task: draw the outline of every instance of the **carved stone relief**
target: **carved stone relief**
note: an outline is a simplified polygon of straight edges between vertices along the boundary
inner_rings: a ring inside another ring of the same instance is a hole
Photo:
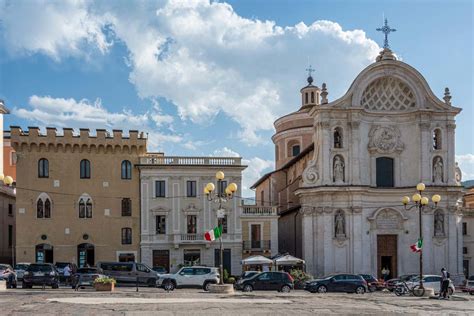
[[[376,229],[386,230],[401,229],[403,226],[402,219],[400,215],[395,211],[389,209],[385,209],[381,211],[380,211],[375,219],[375,223]]]
[[[401,134],[399,129],[395,126],[384,126],[376,125],[371,128],[369,135],[369,140],[368,149],[372,152],[376,152],[384,154],[403,151],[404,145],[401,140]]]

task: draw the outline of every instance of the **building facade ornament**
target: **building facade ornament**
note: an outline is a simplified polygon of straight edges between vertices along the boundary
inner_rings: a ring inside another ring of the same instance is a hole
[[[455,177],[456,183],[457,185],[461,185],[462,179],[462,171],[459,166],[457,161],[455,164]]]
[[[433,182],[436,183],[443,183],[443,162],[441,157],[438,156],[434,158],[433,163]]]
[[[335,237],[338,238],[345,238],[346,236],[346,224],[344,212],[342,210],[338,210],[335,215],[334,218],[334,225]]]
[[[401,135],[400,131],[397,127],[393,126],[386,126],[376,125],[371,128],[369,135],[369,141],[368,148],[370,152],[376,152],[386,154],[395,152],[399,153],[403,151],[404,145],[401,140]]]
[[[302,176],[303,178],[303,183],[306,185],[312,185],[316,183],[319,179],[318,167],[317,163],[315,159],[314,159],[309,162],[307,167],[304,171]]]
[[[445,236],[445,231],[444,227],[445,217],[442,211],[440,210],[436,210],[434,216],[434,235],[439,237],[440,236]]]

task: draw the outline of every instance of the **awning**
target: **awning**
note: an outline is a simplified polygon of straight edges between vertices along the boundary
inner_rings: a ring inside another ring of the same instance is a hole
[[[302,259],[290,255],[286,255],[281,257],[280,257],[275,260],[276,265],[290,265],[305,264],[305,261]]]
[[[242,260],[242,264],[245,265],[269,265],[273,264],[273,261],[270,259],[266,257],[259,255],[255,256],[252,256]]]

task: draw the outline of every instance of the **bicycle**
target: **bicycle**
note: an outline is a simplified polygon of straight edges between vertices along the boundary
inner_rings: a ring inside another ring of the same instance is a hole
[[[403,281],[398,283],[394,291],[394,293],[398,296],[404,296],[402,295],[410,294],[414,296],[419,297],[423,296],[425,294],[425,290],[424,288],[420,288],[420,285],[416,285],[410,288],[407,284],[407,283]]]

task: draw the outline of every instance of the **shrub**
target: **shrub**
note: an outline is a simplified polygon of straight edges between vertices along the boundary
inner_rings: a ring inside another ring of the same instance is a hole
[[[296,269],[292,269],[290,272],[290,274],[294,279],[296,284],[297,283],[303,283],[311,279],[312,279],[312,275],[308,274],[301,270]]]
[[[229,277],[228,277],[225,283],[232,284],[234,284],[236,281],[235,277],[231,277],[233,276]]]
[[[227,270],[225,268],[223,271],[223,278],[224,282],[228,282],[227,281],[229,277],[229,274]]]
[[[95,279],[94,281],[94,285],[95,283],[100,284],[116,284],[116,280],[112,278],[105,276],[104,277],[100,277]]]

